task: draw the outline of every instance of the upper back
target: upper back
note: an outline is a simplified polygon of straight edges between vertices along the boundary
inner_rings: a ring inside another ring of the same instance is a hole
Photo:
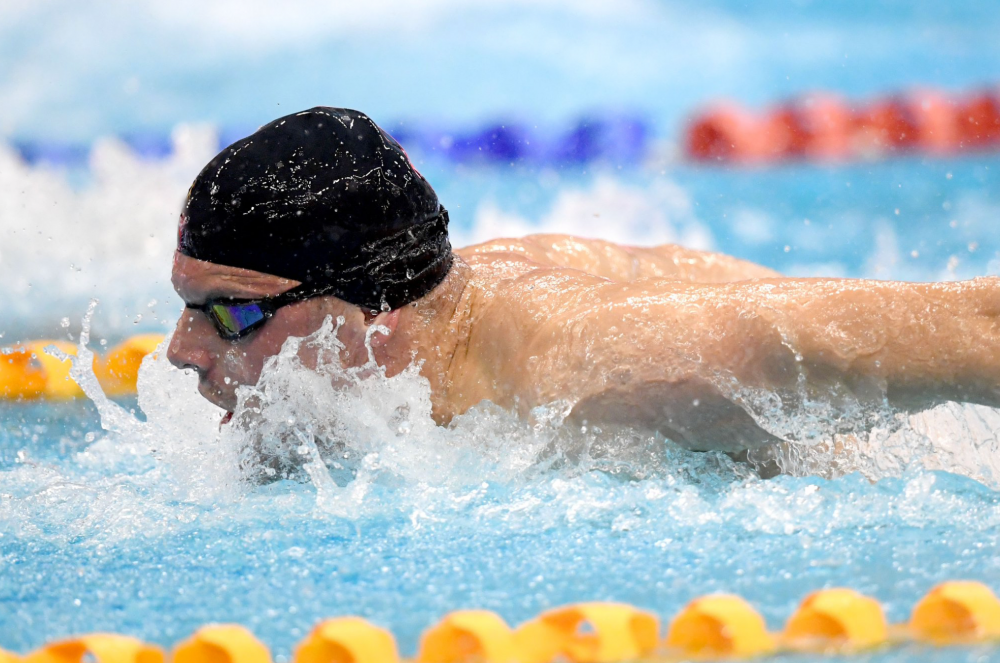
[[[537,234],[515,239],[497,239],[460,249],[456,253],[468,261],[503,260],[502,255],[519,256],[534,264],[536,268],[570,268],[621,283],[649,277],[701,283],[721,283],[756,278],[779,276],[776,272],[761,266],[722,254],[691,249],[672,244],[649,247],[637,247],[618,244],[602,240],[555,234]]]

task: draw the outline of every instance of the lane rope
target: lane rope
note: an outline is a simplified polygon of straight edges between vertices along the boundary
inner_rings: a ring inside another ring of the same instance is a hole
[[[1000,88],[956,95],[934,90],[916,90],[870,101],[854,103],[832,94],[817,93],[790,100],[756,113],[733,103],[719,103],[694,115],[683,131],[683,151],[688,158],[697,162],[745,165],[758,165],[796,160],[828,163],[878,159],[909,154],[936,157],[946,157],[969,153],[995,152],[1000,150]]]
[[[82,397],[83,393],[79,386],[70,378],[70,362],[47,353],[45,348],[54,348],[68,355],[77,356],[77,346],[67,341],[47,340],[36,340],[0,349],[0,399],[15,400],[67,400]],[[165,336],[158,334],[144,334],[132,337],[113,347],[104,355],[95,355],[93,368],[106,394],[111,397],[135,395],[139,368],[144,357],[154,352]]]
[[[696,598],[671,620],[664,635],[657,615],[626,604],[605,602],[580,603],[549,610],[514,630],[496,613],[484,610],[456,610],[423,633],[414,663],[620,663],[631,661],[727,660],[797,653],[841,655],[908,645],[937,646],[1000,644],[1000,601],[990,589],[979,582],[953,581],[939,584],[918,602],[906,624],[888,625],[879,602],[848,588],[823,589],[807,596],[779,633],[768,632],[763,618],[749,603],[735,595],[717,594]],[[165,663],[272,663],[271,651],[246,628],[235,624],[205,625],[169,652],[126,635],[96,634],[55,641],[23,657],[0,650],[0,663]],[[296,647],[292,663],[400,663],[398,649],[393,634],[357,616],[322,620]]]

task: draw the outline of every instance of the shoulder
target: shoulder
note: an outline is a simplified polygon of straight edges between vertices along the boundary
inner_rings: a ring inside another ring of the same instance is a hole
[[[618,281],[625,281],[635,277],[636,267],[634,249],[603,240],[584,238],[562,234],[535,234],[515,239],[498,239],[461,249],[457,253],[463,257],[484,256],[515,255],[531,261],[536,267],[559,268],[568,268]]]

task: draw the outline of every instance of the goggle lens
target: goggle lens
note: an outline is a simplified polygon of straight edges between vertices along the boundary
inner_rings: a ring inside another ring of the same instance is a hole
[[[211,314],[218,326],[225,330],[231,337],[235,337],[266,320],[266,315],[258,303],[235,304],[213,303],[211,307]]]

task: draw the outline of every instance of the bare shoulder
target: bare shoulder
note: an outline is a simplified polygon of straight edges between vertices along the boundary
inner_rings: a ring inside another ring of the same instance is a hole
[[[636,247],[632,250],[644,261],[647,273],[643,276],[653,276],[677,279],[690,282],[713,283],[724,283],[752,279],[781,277],[779,273],[771,269],[755,263],[722,253],[688,248],[673,243],[650,247]]]
[[[630,246],[597,239],[591,239],[561,234],[536,234],[514,239],[496,239],[459,250],[458,254],[464,257],[509,254],[520,256],[542,266],[570,268],[622,283],[648,278],[670,279],[695,283],[722,283],[750,279],[780,276],[777,272],[757,264],[719,253],[688,248],[673,244],[645,247]]]
[[[466,257],[502,254],[516,254],[532,261],[540,267],[576,269],[591,274],[614,280],[630,280],[635,277],[635,266],[632,248],[602,240],[584,238],[562,234],[534,234],[518,238],[505,238],[493,240],[468,247],[457,252],[461,256]]]

